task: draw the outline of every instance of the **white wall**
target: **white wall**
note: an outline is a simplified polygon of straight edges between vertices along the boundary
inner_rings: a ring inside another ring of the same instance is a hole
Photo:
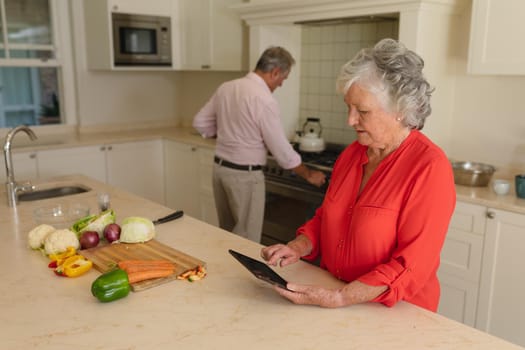
[[[502,167],[510,166],[525,173],[525,77],[507,77],[499,76],[495,77],[463,75],[457,79],[456,98],[454,109],[451,145],[449,152],[450,157],[459,160],[473,160],[487,163]]]
[[[176,82],[176,84],[180,84],[181,90],[179,93],[181,103],[178,110],[182,117],[181,122],[183,126],[191,126],[194,115],[196,114],[209,99],[221,83],[244,76],[248,72],[185,72],[181,73],[181,79]]]

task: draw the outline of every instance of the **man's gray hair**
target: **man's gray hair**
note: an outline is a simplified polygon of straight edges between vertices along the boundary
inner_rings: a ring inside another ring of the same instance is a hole
[[[268,48],[263,52],[256,65],[255,69],[264,72],[268,72],[275,68],[279,68],[283,73],[290,72],[291,66],[295,64],[295,60],[289,52],[285,49],[281,47],[277,46],[273,46]]]

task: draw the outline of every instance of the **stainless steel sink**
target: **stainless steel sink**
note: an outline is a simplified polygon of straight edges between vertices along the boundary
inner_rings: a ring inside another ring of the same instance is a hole
[[[65,186],[59,186],[51,188],[41,189],[37,189],[33,191],[29,192],[20,193],[18,196],[18,201],[33,201],[46,199],[66,196],[83,193],[90,191],[91,189],[87,187],[79,185],[69,185]]]

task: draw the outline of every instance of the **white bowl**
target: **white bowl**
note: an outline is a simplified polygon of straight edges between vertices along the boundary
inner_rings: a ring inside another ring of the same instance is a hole
[[[506,180],[500,179],[494,179],[492,183],[492,187],[495,193],[499,195],[505,195],[509,193],[510,187],[510,182]]]

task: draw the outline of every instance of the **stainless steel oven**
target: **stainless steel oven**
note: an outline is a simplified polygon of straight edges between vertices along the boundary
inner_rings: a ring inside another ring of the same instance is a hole
[[[310,184],[289,170],[281,169],[273,158],[269,156],[267,165],[263,169],[265,175],[266,197],[265,210],[261,242],[264,246],[279,243],[286,243],[295,238],[295,233],[297,229],[314,215],[316,209],[321,205],[327,188],[334,162],[344,146],[333,144],[329,150],[319,153],[302,153],[303,162],[308,166],[321,170],[326,174],[328,181],[323,187],[319,188]]]

